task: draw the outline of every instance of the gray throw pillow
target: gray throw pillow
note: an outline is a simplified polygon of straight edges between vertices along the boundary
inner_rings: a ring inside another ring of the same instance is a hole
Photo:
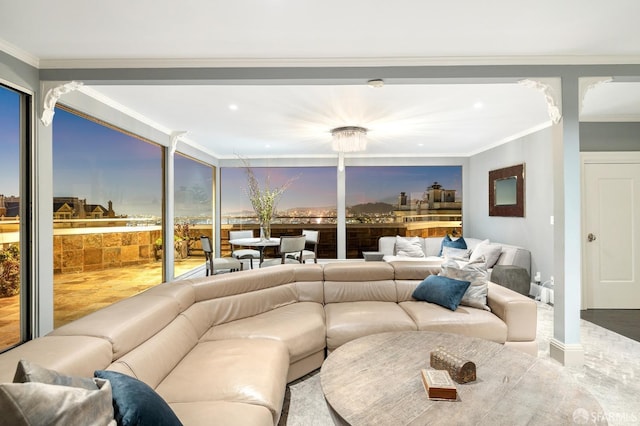
[[[13,382],[18,383],[35,382],[56,385],[75,387],[91,390],[97,390],[98,388],[93,378],[89,378],[63,375],[53,370],[47,369],[36,364],[32,363],[27,360],[21,359],[17,366]]]
[[[468,281],[471,283],[459,304],[489,311],[491,310],[487,305],[488,283],[488,273],[485,264],[484,256],[480,258],[461,266],[453,259],[446,260],[441,266],[442,270],[439,275],[463,281]]]
[[[8,383],[0,384],[0,425],[40,425],[81,426],[91,425],[102,426],[115,426],[116,422],[113,414],[112,395],[110,383],[105,380],[96,379],[96,390],[90,390],[82,388],[33,382],[21,383]]]

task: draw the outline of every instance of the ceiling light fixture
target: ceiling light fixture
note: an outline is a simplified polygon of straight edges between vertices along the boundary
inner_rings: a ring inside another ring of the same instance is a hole
[[[331,131],[332,137],[332,150],[340,152],[354,152],[366,150],[367,142],[366,136],[367,134],[367,129],[356,126],[346,126],[332,129]]]
[[[367,136],[367,129],[357,126],[345,126],[332,129],[331,131],[332,137],[332,148],[334,151],[338,151],[338,169],[340,172],[344,172],[344,152],[351,152],[362,151],[366,149],[367,143],[366,134]]]

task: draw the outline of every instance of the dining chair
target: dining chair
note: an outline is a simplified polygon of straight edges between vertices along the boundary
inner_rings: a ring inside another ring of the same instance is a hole
[[[239,260],[248,259],[250,260],[250,268],[253,269],[253,259],[259,260],[261,256],[260,255],[260,251],[255,249],[248,249],[244,248],[240,249],[235,249],[235,245],[231,244],[232,256],[233,257]],[[254,238],[253,231],[251,230],[245,230],[241,231],[229,231],[229,240],[241,239],[248,238]]]
[[[301,263],[305,263],[306,260],[313,259],[315,264],[317,261],[317,248],[319,240],[319,231],[313,230],[302,230],[302,233],[305,237],[305,248],[300,256],[301,260],[296,255],[296,259],[300,261]]]
[[[296,254],[301,256],[305,246],[306,238],[303,234],[296,236],[281,236],[280,239],[279,251],[280,257],[273,259],[269,259],[262,262],[261,267],[265,267],[288,263],[294,263],[299,264],[301,262],[292,256]]]
[[[213,275],[218,271],[223,270],[228,270],[231,272],[242,270],[243,266],[239,260],[230,257],[220,258],[214,258],[213,249],[210,238],[208,236],[202,235],[200,238],[202,249],[205,255],[206,265],[206,276]]]

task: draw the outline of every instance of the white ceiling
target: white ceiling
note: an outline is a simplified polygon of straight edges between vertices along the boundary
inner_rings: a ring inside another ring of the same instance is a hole
[[[151,0],[95,2],[68,0],[61,2],[0,0],[0,49],[42,68],[209,66],[410,65],[417,64],[640,63],[640,2],[636,0],[562,0],[539,0],[525,4],[508,0],[460,0],[453,2],[358,0],[343,1],[239,0],[228,2],[205,0]],[[414,85],[388,84],[379,89],[359,86],[94,86],[89,87],[168,129],[188,131],[186,138],[218,157],[253,156],[331,156],[329,129],[346,125],[360,125],[370,129],[367,156],[412,155],[469,155],[549,123],[543,94],[518,84]],[[614,82],[596,86],[585,96],[581,120],[636,120],[640,115],[640,83]],[[236,111],[229,110],[230,103],[238,106]]]

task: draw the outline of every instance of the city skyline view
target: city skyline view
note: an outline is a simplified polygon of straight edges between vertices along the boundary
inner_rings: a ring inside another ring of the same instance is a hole
[[[409,196],[414,199],[422,197],[426,189],[437,182],[445,189],[452,189],[456,191],[456,201],[462,201],[462,166],[392,166],[376,167],[346,167],[346,207],[362,204],[381,202],[392,204],[396,203],[401,192],[405,192]],[[282,212],[297,208],[321,209],[336,208],[337,202],[337,170],[333,167],[275,167],[271,168],[257,167],[252,169],[261,183],[269,177],[272,188],[280,186],[289,180],[294,179],[278,204],[278,211]],[[247,180],[245,168],[221,168],[221,194],[222,216],[251,212],[252,208],[246,193]]]

